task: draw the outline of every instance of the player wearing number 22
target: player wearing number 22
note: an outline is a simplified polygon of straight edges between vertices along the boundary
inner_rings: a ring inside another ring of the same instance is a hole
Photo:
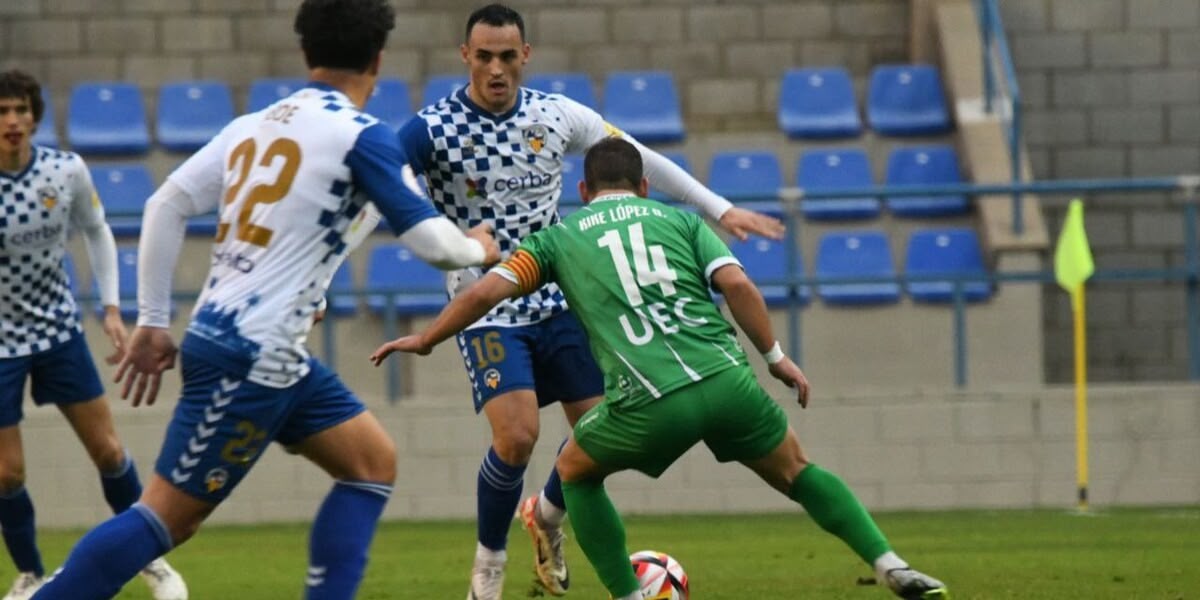
[[[585,183],[579,188],[587,206],[556,225],[527,236],[513,255],[465,292],[457,296],[424,332],[385,344],[371,357],[377,364],[393,351],[423,353],[476,320],[497,303],[556,281],[585,330],[606,382],[604,400],[579,419],[556,464],[579,544],[614,599],[639,600],[643,598],[628,558],[623,525],[603,486],[605,476],[632,468],[656,478],[694,444],[703,441],[719,461],[741,461],[777,490],[804,506],[816,523],[848,544],[899,597],[910,598],[945,598],[943,584],[910,568],[893,550],[866,510],[838,476],[809,463],[780,406],[759,386],[731,327],[711,300],[710,288],[722,292],[737,323],[767,362],[771,375],[797,390],[800,405],[808,406],[808,382],[798,367],[779,350],[761,295],[724,243],[695,215],[646,199],[647,184],[638,150],[626,140],[611,138],[595,144],[585,156]]]
[[[421,193],[390,128],[359,110],[374,88],[386,36],[395,23],[388,0],[304,0],[295,23],[313,82],[265,110],[238,118],[173,173],[147,203],[140,243],[138,324],[118,374],[134,404],[154,401],[163,370],[173,367],[176,350],[167,328],[171,273],[180,249],[187,217],[219,209],[221,215],[209,273],[181,347],[183,387],[151,480],[138,504],[83,536],[61,569],[34,598],[76,600],[112,598],[141,567],[190,538],[216,506],[236,487],[272,440],[320,465],[336,480],[312,524],[306,599],[353,599],[364,571],[369,545],[395,478],[395,446],[379,423],[333,373],[309,356],[304,344],[330,278],[354,240],[374,223],[362,224],[369,202],[385,216],[394,232],[421,258],[447,269],[498,261],[499,249],[483,229],[464,233],[435,212]]]

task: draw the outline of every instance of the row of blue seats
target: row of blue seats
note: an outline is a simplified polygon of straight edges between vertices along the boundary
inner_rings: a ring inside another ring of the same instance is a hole
[[[904,274],[915,281],[905,282],[904,289],[914,301],[937,303],[953,302],[955,284],[948,280],[927,280],[940,277],[987,277],[987,272],[976,232],[967,228],[916,230],[908,240]],[[368,255],[365,288],[374,291],[393,291],[404,295],[393,296],[395,312],[402,315],[437,313],[446,303],[441,272],[418,259],[403,245],[392,243],[375,245]],[[886,233],[869,229],[865,231],[826,233],[819,242],[815,266],[816,278],[850,280],[857,278],[895,279],[897,274]],[[791,287],[779,283],[789,278],[786,243],[762,239],[735,242],[731,247],[753,280],[760,282],[765,300],[772,307],[796,301],[807,305],[812,295],[807,285]],[[843,282],[817,284],[817,295],[827,304],[841,307],[897,303],[901,297],[901,286],[893,282]],[[127,319],[136,319],[137,247],[118,246],[118,258],[122,316]],[[350,268],[344,264],[336,273],[330,285],[329,312],[337,317],[357,314],[359,301]],[[992,285],[984,280],[963,283],[964,300],[971,302],[987,300],[992,292]],[[385,295],[367,295],[366,306],[376,315],[386,312],[388,299]],[[801,278],[807,272],[799,255],[794,258],[796,277]],[[69,280],[75,282],[74,268],[67,256]]]
[[[76,84],[71,93],[68,108],[67,139],[72,149],[84,154],[142,154],[150,150],[151,138],[140,90],[135,84],[119,82],[91,82]],[[934,135],[949,132],[951,125],[937,69],[929,65],[881,65],[872,70],[866,112],[871,129],[885,135]],[[789,69],[781,81],[778,117],[781,129],[793,137],[812,138],[854,137],[861,133],[862,125],[849,74],[844,68]],[[685,135],[681,106],[672,74],[665,71],[626,71],[609,73],[604,86],[603,114],[611,123],[648,143],[681,141]],[[189,152],[201,146],[237,114],[229,85],[213,81],[184,81],[164,84],[159,90],[156,117],[156,141],[169,151]],[[382,78],[364,110],[397,128],[413,114],[408,85],[402,79]],[[531,88],[563,94],[593,108],[599,108],[589,77],[581,73],[532,74],[525,83]],[[245,111],[256,111],[302,87],[304,79],[260,79],[251,84]],[[426,80],[422,94],[422,106],[431,104],[467,82],[462,75],[443,75]],[[57,148],[59,141],[50,97],[46,98],[48,108],[36,142]]]
[[[707,186],[716,192],[734,200],[757,199],[753,207],[765,212],[782,214],[782,206],[776,201],[778,190],[786,186],[781,164],[774,152],[761,150],[719,151],[713,154],[709,164]],[[808,220],[819,221],[873,219],[880,215],[883,203],[893,215],[910,218],[954,216],[969,213],[971,205],[966,195],[888,197],[884,203],[875,197],[826,199],[805,199],[800,202],[800,212]],[[875,183],[869,159],[865,151],[858,147],[803,150],[795,166],[796,185],[811,193],[872,187]],[[927,185],[963,183],[962,172],[957,154],[952,146],[937,144],[894,148],[889,154],[883,185]],[[564,203],[578,202],[577,183],[582,177],[582,158],[568,155],[564,168]],[[667,153],[668,157],[690,172],[686,159],[681,154]]]
[[[708,187],[730,198],[774,198],[785,184],[781,165],[774,153],[763,151],[722,151],[714,154],[709,167]],[[97,192],[109,211],[121,215],[109,218],[114,232],[117,236],[136,236],[140,230],[140,217],[145,201],[155,188],[151,174],[143,164],[121,164],[91,165],[91,173]],[[796,164],[796,184],[809,191],[871,187],[874,183],[866,152],[855,148],[804,151]],[[958,158],[952,147],[944,145],[897,147],[889,156],[885,181],[888,185],[958,183],[962,181]],[[800,213],[808,220],[848,220],[877,218],[881,212],[881,202],[877,197],[840,199],[805,199],[800,204]],[[965,196],[922,196],[918,197],[890,197],[885,202],[890,213],[902,217],[931,217],[961,215],[970,211],[970,202]],[[569,155],[564,162],[563,205],[578,204],[577,184],[583,178],[583,158],[577,155]],[[189,223],[189,233],[209,236],[215,229],[215,218],[202,218]],[[754,208],[770,213],[783,213],[778,201],[754,202]],[[679,153],[667,153],[667,157],[686,170],[691,171],[686,157]],[[651,196],[665,201],[658,192]]]

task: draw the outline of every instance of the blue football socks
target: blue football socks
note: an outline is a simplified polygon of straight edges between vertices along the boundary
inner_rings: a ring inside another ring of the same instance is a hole
[[[142,489],[134,462],[126,451],[121,467],[111,473],[101,473],[101,481],[104,497],[115,515],[126,510],[136,502],[140,497]]]
[[[306,600],[350,600],[354,598],[367,564],[368,551],[379,520],[393,488],[389,485],[377,483],[338,481],[322,504],[314,521],[310,536],[310,560],[306,581]]]
[[[107,600],[116,595],[124,585],[149,563],[170,550],[172,545],[168,530],[156,514],[144,505],[137,503],[127,510],[113,517],[89,532],[77,543],[64,564],[32,598],[39,600]]]
[[[31,572],[40,576],[45,572],[36,542],[35,517],[34,507],[26,490],[23,486],[18,489],[5,495],[0,495],[0,528],[6,546],[19,572]]]
[[[477,486],[478,540],[482,545],[491,550],[497,551],[506,549],[507,535],[517,507],[520,501],[525,465],[508,465],[497,455],[494,448],[490,448],[479,470]]]

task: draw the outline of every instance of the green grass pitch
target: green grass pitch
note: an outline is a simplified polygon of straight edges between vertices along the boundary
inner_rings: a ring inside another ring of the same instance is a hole
[[[1100,510],[1087,517],[1063,511],[977,511],[879,514],[877,519],[898,551],[916,566],[947,582],[955,599],[1143,599],[1200,600],[1200,507]],[[801,514],[628,517],[629,550],[654,549],[672,554],[682,563],[691,580],[693,598],[699,600],[746,599],[880,599],[892,597],[880,587],[856,585],[856,579],[872,575],[851,552]],[[244,599],[265,600],[300,598],[305,565],[307,525],[208,528],[169,557],[188,580],[194,600]],[[362,600],[403,599],[439,600],[463,597],[474,548],[474,523],[458,522],[387,522],[381,527],[373,546],[368,574],[358,596]],[[526,535],[515,523],[511,534],[505,599],[528,598],[532,580],[531,549]],[[597,599],[608,598],[576,544],[567,542],[573,582],[568,598]],[[59,564],[80,531],[44,531],[40,536],[47,566]],[[133,581],[118,598],[145,599],[149,596],[140,581]]]

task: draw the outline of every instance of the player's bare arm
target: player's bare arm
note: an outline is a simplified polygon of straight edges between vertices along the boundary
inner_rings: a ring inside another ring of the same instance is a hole
[[[808,403],[809,385],[805,376],[792,360],[778,351],[778,343],[772,330],[765,303],[759,290],[745,274],[740,266],[731,264],[718,268],[712,275],[713,284],[721,291],[737,324],[767,361],[770,373],[785,384],[797,390],[797,400],[805,409]]]
[[[378,367],[387,356],[397,351],[422,355],[428,355],[435,346],[461,331],[487,314],[490,310],[504,299],[524,294],[521,287],[502,276],[492,272],[483,277],[466,291],[457,295],[424,331],[397,339],[380,346],[369,358]]]

